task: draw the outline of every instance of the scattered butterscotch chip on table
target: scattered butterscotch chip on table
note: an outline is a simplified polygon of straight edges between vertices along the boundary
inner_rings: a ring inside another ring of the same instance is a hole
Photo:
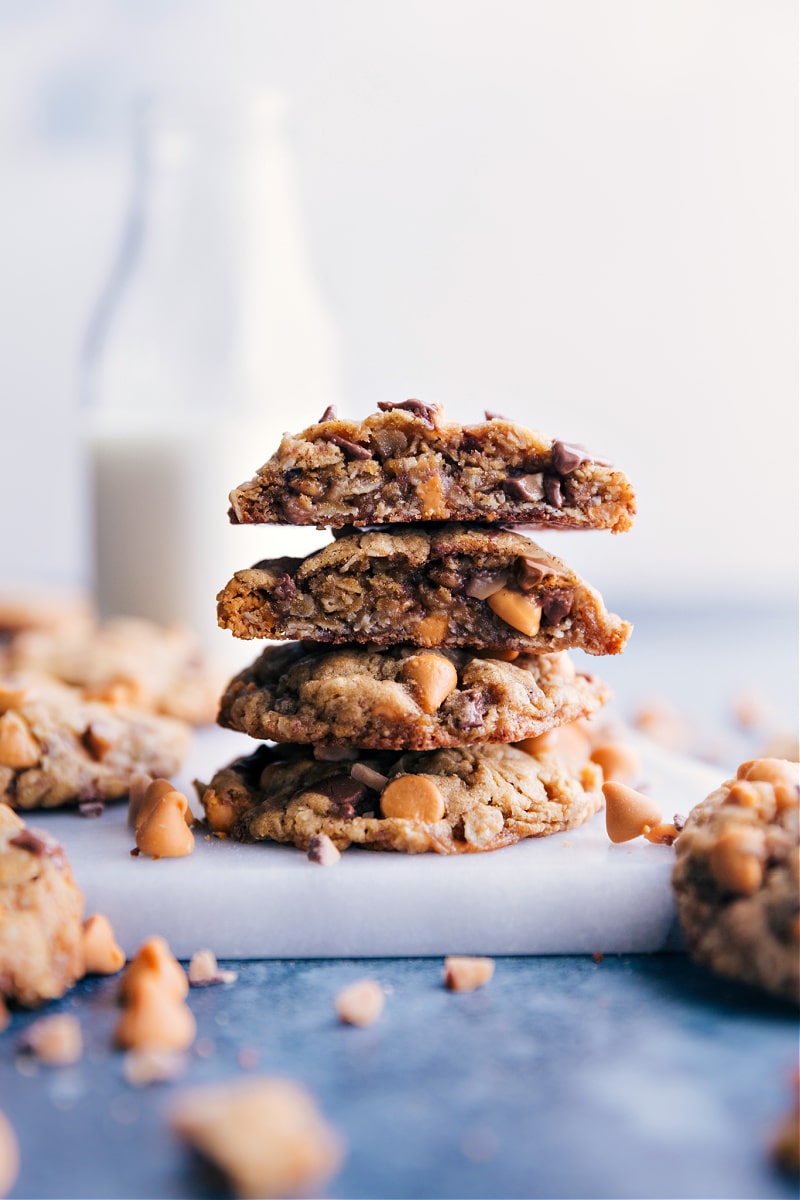
[[[252,1077],[227,1084],[212,1085],[187,1091],[176,1099],[169,1117],[173,1131],[225,1175],[235,1195],[248,1198],[279,1198],[318,1194],[339,1168],[345,1156],[341,1139],[322,1116],[311,1094],[297,1082],[282,1078]]]
[[[448,990],[459,991],[471,991],[483,986],[491,980],[494,974],[495,964],[492,958],[473,956],[449,956],[444,960],[443,979],[444,985]]]
[[[126,960],[125,955],[117,943],[110,922],[104,914],[96,913],[89,916],[83,923],[83,942],[85,969],[86,974],[95,974],[106,975],[115,974],[123,968]]]
[[[135,820],[135,834],[136,848],[142,853],[154,859],[185,857],[193,852],[195,844],[195,839],[190,827],[194,820],[186,795],[174,789],[166,780],[154,780],[146,790]]]
[[[602,788],[606,803],[606,830],[611,841],[617,843],[626,842],[644,834],[655,826],[660,826],[662,822],[662,815],[660,806],[648,796],[618,781],[608,780]]]
[[[144,1087],[163,1082],[171,1082],[181,1077],[187,1069],[187,1060],[184,1054],[158,1047],[148,1046],[128,1051],[123,1058],[123,1075],[127,1083],[134,1087]]]
[[[54,1014],[37,1020],[27,1028],[20,1041],[20,1048],[31,1054],[40,1062],[55,1066],[71,1065],[79,1060],[83,1053],[83,1039],[80,1024],[77,1017],[71,1014]]]
[[[192,1044],[197,1029],[193,1014],[184,1001],[189,989],[189,983],[186,973],[171,953],[165,939],[155,935],[142,944],[120,980],[119,997],[125,1007],[117,1023],[114,1034],[115,1043],[121,1048],[133,1050],[156,1049],[171,1051],[184,1051]]]
[[[385,1003],[385,994],[379,983],[373,979],[364,979],[355,982],[341,990],[335,997],[335,1007],[337,1015],[342,1023],[360,1026],[369,1026],[377,1021],[383,1010]]]

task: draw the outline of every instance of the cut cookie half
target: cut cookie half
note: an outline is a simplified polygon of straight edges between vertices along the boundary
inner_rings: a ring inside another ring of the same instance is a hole
[[[297,435],[286,435],[275,454],[260,468],[254,478],[231,492],[230,520],[234,523],[275,523],[329,527],[432,520],[526,524],[556,528],[609,529],[618,533],[630,527],[635,511],[635,495],[627,476],[581,447],[549,438],[498,416],[467,426],[445,421],[441,408],[411,400],[379,405],[382,411],[361,421],[341,420],[329,409],[320,421]]]

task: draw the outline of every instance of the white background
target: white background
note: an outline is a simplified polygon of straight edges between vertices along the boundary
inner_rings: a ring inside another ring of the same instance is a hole
[[[478,418],[484,405],[607,456],[631,475],[641,500],[637,525],[627,536],[575,535],[557,551],[600,588],[617,612],[639,602],[787,602],[795,592],[797,565],[797,7],[793,0],[295,0],[252,2],[119,3],[0,0],[0,460],[1,584],[25,580],[79,582],[90,576],[83,467],[75,408],[77,356],[86,321],[115,249],[128,186],[131,110],[140,96],[174,93],[212,97],[264,87],[286,98],[284,130],[308,270],[336,334],[341,371],[330,383],[347,415],[367,414],[379,400],[416,396],[445,403],[451,417]],[[265,391],[264,403],[283,414],[282,375]],[[254,469],[272,450],[254,446]]]

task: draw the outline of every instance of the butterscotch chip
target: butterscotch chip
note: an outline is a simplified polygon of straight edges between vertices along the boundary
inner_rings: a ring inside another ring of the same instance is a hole
[[[728,780],[692,810],[676,842],[676,864],[672,875],[679,917],[689,953],[710,968],[800,1004],[800,833],[798,829],[798,765],[770,760],[757,760],[741,765],[735,779]]]
[[[493,742],[519,741],[596,712],[609,696],[609,689],[598,678],[576,674],[567,653],[522,655],[513,650],[514,662],[476,655],[472,649],[444,649],[424,653],[406,645],[377,650],[358,646],[336,647],[292,643],[267,647],[254,662],[231,680],[221,700],[219,723],[261,740],[312,743],[321,757],[330,748],[425,749]]]
[[[28,1027],[21,1041],[21,1047],[34,1055],[38,1061],[54,1066],[69,1065],[79,1061],[83,1052],[83,1041],[80,1024],[76,1016],[68,1014],[56,1014],[38,1020]]]
[[[301,1085],[283,1078],[251,1078],[187,1091],[177,1099],[171,1111],[170,1124],[174,1132],[225,1174],[234,1193],[241,1197],[262,1198],[319,1194],[340,1166],[344,1156],[342,1142],[321,1115],[313,1098]]]
[[[497,416],[467,427],[446,420],[440,407],[413,400],[386,405],[362,421],[338,419],[334,412],[297,435],[285,435],[279,448],[253,479],[232,491],[230,517],[234,523],[268,522],[334,526],[437,520],[514,523],[565,528],[628,529],[635,511],[635,497],[627,477],[582,447],[574,447]]]
[[[591,752],[591,760],[597,763],[602,769],[605,781],[615,781],[628,784],[639,773],[640,767],[638,755],[631,748],[617,742],[605,742],[594,746]]]
[[[172,954],[165,939],[157,935],[144,940],[120,980],[119,989],[119,997],[123,1003],[128,1003],[135,998],[141,980],[153,980],[167,995],[176,1000],[183,1000],[189,992],[189,981],[186,973]]]
[[[142,1049],[128,1051],[123,1058],[123,1075],[127,1083],[135,1087],[141,1087],[163,1082],[171,1082],[183,1075],[188,1067],[186,1056],[177,1052],[150,1046]]]
[[[432,851],[448,854],[495,850],[526,837],[543,836],[581,824],[602,806],[601,769],[588,761],[576,771],[562,758],[535,758],[510,745],[491,745],[417,753],[360,751],[358,761],[389,781],[381,795],[350,775],[354,762],[320,761],[305,747],[265,745],[217,772],[209,784],[198,788],[212,833],[221,819],[226,833],[240,841],[267,840],[289,843],[307,851],[313,837],[325,833],[340,851],[352,843],[409,853]],[[384,805],[394,783],[401,781],[409,806],[404,812],[420,812],[415,797],[427,792],[438,811],[438,801],[427,785],[432,784],[445,803],[441,819],[418,819],[386,815]]]
[[[196,1031],[196,1023],[192,1012],[184,1002],[173,997],[156,976],[141,977],[117,1023],[114,1035],[115,1044],[124,1049],[157,1048],[174,1051],[185,1051],[193,1042]]]
[[[649,797],[624,784],[612,781],[603,784],[603,792],[606,802],[606,829],[611,842],[621,843],[642,835],[647,828],[660,824],[662,816],[660,806]]]
[[[218,623],[239,638],[302,639],[325,643],[459,647],[486,646],[539,653],[578,647],[592,654],[619,654],[631,631],[630,625],[606,610],[599,594],[556,558],[517,533],[446,525],[422,530],[359,532],[346,535],[304,558],[265,560],[235,575],[218,596]],[[485,598],[482,581],[499,575],[508,579],[501,589]]]
[[[83,945],[86,973],[106,975],[114,974],[121,970],[126,961],[124,953],[116,942],[110,922],[103,914],[97,913],[87,918],[83,924]]]
[[[456,991],[471,991],[483,986],[490,981],[494,973],[495,965],[492,958],[467,956],[448,956],[444,962],[443,981],[446,988]]]
[[[169,780],[162,778],[154,779],[140,774],[132,781],[129,797],[128,822],[137,831],[162,798],[176,790],[174,786]]]
[[[435,823],[443,818],[446,812],[444,799],[439,789],[433,781],[422,775],[405,775],[394,779],[387,785],[380,798],[381,811],[385,817]]]
[[[27,723],[18,712],[7,710],[0,718],[0,766],[18,769],[36,766],[41,759],[41,750]]]
[[[29,1006],[62,996],[84,972],[82,915],[83,897],[75,882],[63,848],[48,834],[27,827],[19,816],[6,805],[0,803],[0,994]]]
[[[365,1026],[373,1024],[381,1015],[385,1002],[385,995],[379,983],[373,979],[365,979],[356,982],[341,990],[335,998],[335,1008],[340,1021],[347,1024]]]
[[[158,798],[151,809],[144,815],[145,798],[135,832],[137,849],[154,859],[182,857],[193,852],[195,841],[187,821],[192,819],[187,799],[182,793],[171,790]]]
[[[566,724],[554,727],[535,737],[525,739],[516,744],[521,749],[536,758],[553,758],[568,763],[573,770],[578,770],[589,761],[591,746],[590,736],[581,721],[574,721]]]
[[[6,1197],[15,1184],[19,1172],[20,1162],[19,1145],[13,1128],[4,1113],[0,1110],[0,1197]]]

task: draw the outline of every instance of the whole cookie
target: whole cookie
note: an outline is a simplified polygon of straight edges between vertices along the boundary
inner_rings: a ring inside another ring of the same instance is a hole
[[[411,647],[396,647],[378,651],[356,646],[334,649],[303,643],[266,648],[256,661],[232,680],[222,698],[219,723],[259,739],[337,746],[422,750],[479,743],[520,741],[594,712],[606,699],[609,691],[599,680],[578,673],[567,654],[517,656],[511,662],[492,657],[478,657],[473,650],[421,650]]]
[[[85,973],[82,925],[83,900],[61,846],[45,832],[27,828],[21,818],[6,805],[0,803],[0,995],[30,1006],[62,996],[73,983]]]
[[[190,748],[190,729],[181,721],[85,698],[81,691],[45,677],[23,676],[0,676],[0,804],[20,809],[44,808],[117,799],[127,794],[132,776],[139,772],[168,777],[176,773]]]
[[[346,761],[319,761],[305,747],[263,747],[218,772],[207,786],[198,788],[210,829],[243,841],[273,840],[307,849],[312,839],[324,834],[341,850],[353,843],[374,849],[449,854],[494,850],[523,839],[555,833],[583,823],[602,806],[602,771],[592,762],[573,769],[564,760],[536,758],[516,747],[503,744],[418,753],[364,752]]]
[[[777,759],[758,759],[740,765],[736,778],[726,782],[692,811],[677,841],[673,882],[680,921],[690,955],[717,972],[754,985],[800,1004],[800,836],[798,832],[798,804],[800,772],[799,764]]]

